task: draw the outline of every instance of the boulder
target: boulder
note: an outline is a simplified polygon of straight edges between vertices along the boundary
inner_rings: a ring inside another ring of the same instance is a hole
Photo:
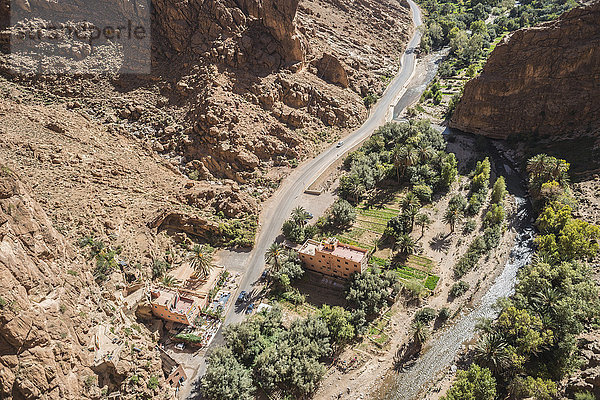
[[[344,88],[349,86],[348,74],[344,65],[338,58],[330,54],[324,53],[322,57],[318,61],[314,62],[314,65],[317,69],[319,77],[330,83],[336,84]]]

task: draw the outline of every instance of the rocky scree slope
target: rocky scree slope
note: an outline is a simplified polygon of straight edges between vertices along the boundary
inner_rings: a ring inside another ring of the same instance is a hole
[[[493,50],[480,75],[467,83],[462,98],[451,117],[450,126],[464,131],[501,139],[514,135],[521,138],[528,135],[562,139],[584,134],[597,135],[600,131],[600,23],[600,1],[589,5],[571,10],[554,21],[518,31],[507,37]]]
[[[166,384],[151,390],[144,385],[129,385],[125,379],[135,373],[145,383],[152,375],[164,383],[158,355],[153,351],[154,343],[146,337],[145,327],[137,338],[130,339],[141,351],[137,354],[122,351],[119,360],[94,362],[93,339],[99,325],[120,318],[109,307],[109,301],[102,296],[85,261],[81,259],[52,224],[40,206],[31,195],[29,190],[8,167],[0,166],[0,285],[0,399],[67,399],[100,398],[102,393],[99,387],[105,387],[107,391],[120,390],[125,398],[132,398],[138,394],[151,398],[170,399],[173,395],[165,391]]]
[[[288,166],[317,150],[322,144],[358,125],[367,115],[362,97],[382,92],[388,80],[398,68],[400,57],[412,30],[408,4],[392,0],[334,0],[269,0],[259,2],[255,0],[153,0],[152,5],[152,74],[148,76],[49,76],[29,78],[15,75],[5,68],[4,73],[10,79],[39,90],[47,99],[84,112],[124,134],[134,134],[151,142],[154,149],[168,157],[183,171],[201,179],[211,180],[228,178],[242,184],[260,185],[265,181],[276,181]],[[81,1],[69,0],[64,2],[29,2],[32,6],[49,8],[53,13],[67,7],[69,13],[85,15]],[[100,58],[109,64],[114,60],[100,51],[93,52],[84,42],[70,46],[71,55],[78,60]],[[132,3],[126,0],[114,2],[105,0],[101,3],[114,10],[128,10]],[[17,54],[16,60],[27,61],[27,54]],[[4,32],[4,50],[8,46]]]

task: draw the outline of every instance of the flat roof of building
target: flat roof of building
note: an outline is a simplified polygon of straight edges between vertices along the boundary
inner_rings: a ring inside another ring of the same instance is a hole
[[[342,243],[339,243],[333,251],[325,249],[320,249],[320,251],[326,252],[330,252],[333,256],[350,260],[356,262],[360,262],[367,256],[368,250],[360,250]]]
[[[300,249],[298,252],[301,253],[314,256],[315,252],[315,251],[319,245],[319,243],[313,240],[309,239],[304,244]]]
[[[181,314],[186,314],[190,310],[193,305],[194,301],[190,299],[183,297],[180,294],[179,299],[175,305],[175,309],[174,311]]]
[[[157,293],[159,296],[151,301],[161,306],[165,306],[166,307],[176,294],[176,292],[171,290],[167,290],[162,288],[157,289],[153,290],[153,293]]]
[[[329,253],[335,257],[360,263],[368,254],[368,250],[349,245],[339,242],[337,242],[333,250],[327,249],[324,245],[313,240],[307,240],[299,251],[299,252],[307,255],[314,256],[316,252],[325,253]]]
[[[152,291],[155,293],[158,293],[158,297],[153,299],[152,302],[161,306],[168,307],[170,303],[177,294],[176,291],[163,288],[159,288]],[[179,298],[175,305],[174,309],[170,311],[172,311],[181,314],[186,314],[190,310],[193,305],[195,300],[180,293]]]

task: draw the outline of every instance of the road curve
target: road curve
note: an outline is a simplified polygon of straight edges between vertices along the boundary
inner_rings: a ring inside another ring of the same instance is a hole
[[[344,143],[339,149],[335,143],[315,158],[304,163],[293,171],[287,178],[283,180],[278,190],[267,202],[259,219],[259,233],[253,249],[249,255],[245,268],[246,272],[240,283],[238,293],[243,290],[251,293],[257,284],[265,266],[264,256],[268,248],[280,234],[284,222],[298,203],[299,198],[306,188],[330,166],[347,152],[369,137],[376,129],[392,118],[394,107],[404,92],[414,74],[416,63],[416,49],[420,43],[421,33],[416,28],[415,32],[402,58],[400,71],[388,86],[383,95],[373,107],[367,120],[356,130],[344,139]],[[244,309],[234,306],[229,308],[222,326],[243,321],[245,316]],[[412,12],[413,24],[418,28],[422,23],[421,12],[415,3],[411,0],[407,0]],[[223,340],[220,331],[210,347],[221,344]],[[195,379],[202,375],[206,367],[203,361],[197,371]]]
[[[420,42],[421,35],[419,30],[415,28],[415,33],[408,45],[401,62],[401,69],[389,85],[380,100],[374,105],[368,118],[363,125],[344,139],[344,144],[339,148],[334,144],[315,158],[303,164],[292,172],[282,183],[276,193],[268,202],[260,218],[259,234],[254,247],[250,254],[246,273],[240,284],[240,291],[244,290],[250,293],[262,273],[265,264],[264,255],[269,247],[279,235],[284,222],[289,216],[294,207],[298,205],[298,199],[305,189],[331,165],[348,151],[370,136],[376,129],[391,119],[394,106],[405,90],[407,85],[414,73],[416,64],[416,48]],[[225,325],[243,320],[244,313],[232,307],[226,316]],[[411,10],[415,26],[419,27],[422,23],[420,10],[412,0],[408,0]]]

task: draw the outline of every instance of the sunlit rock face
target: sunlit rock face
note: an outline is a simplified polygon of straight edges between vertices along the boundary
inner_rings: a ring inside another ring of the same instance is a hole
[[[466,84],[464,94],[451,119],[451,126],[469,132],[502,139],[512,135],[518,136],[531,134],[561,138],[567,138],[575,134],[597,134],[600,130],[600,23],[600,1],[584,7],[573,9],[554,21],[530,28],[520,30],[503,40],[492,53],[481,74]]]

